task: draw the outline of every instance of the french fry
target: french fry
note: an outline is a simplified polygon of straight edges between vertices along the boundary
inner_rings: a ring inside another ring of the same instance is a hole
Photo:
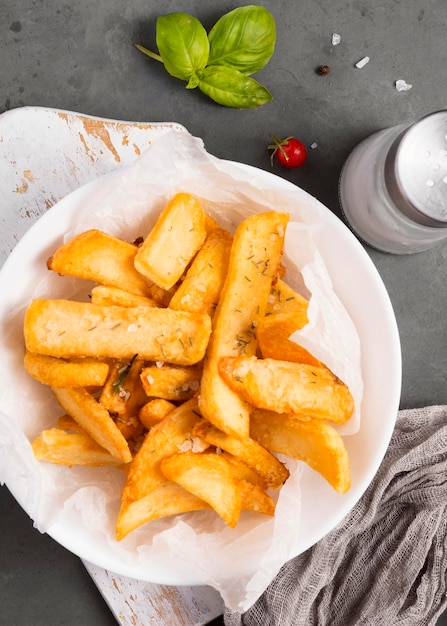
[[[246,402],[225,384],[218,372],[218,364],[221,357],[237,354],[254,354],[257,348],[256,327],[259,320],[265,313],[273,279],[281,258],[285,231],[289,216],[285,213],[269,212],[251,216],[239,225],[235,234],[231,251],[227,275],[213,320],[213,331],[208,348],[202,378],[199,406],[201,413],[221,430],[235,436],[247,437],[249,432],[249,409]]]
[[[261,475],[269,487],[276,489],[282,486],[289,476],[287,468],[274,456],[257,442],[249,437],[241,439],[236,438],[221,431],[209,422],[202,420],[194,426],[193,435],[198,437],[215,446],[224,450],[248,465]]]
[[[178,484],[174,482],[166,480],[151,492],[142,498],[131,502],[122,502],[116,525],[116,537],[117,541],[121,541],[131,532],[141,526],[153,520],[172,515],[177,515],[182,513],[211,508],[209,504],[191,493]]]
[[[76,236],[56,250],[47,262],[47,267],[63,275],[73,276],[103,284],[123,288],[132,293],[145,296],[148,292],[148,280],[135,269],[134,262],[138,249],[135,245],[98,230],[91,229]]]
[[[313,419],[301,420],[291,416],[262,410],[256,410],[252,413],[251,422],[251,435],[263,446],[272,451],[285,454],[291,457],[305,462],[324,477],[338,493],[346,493],[350,486],[350,471],[348,454],[342,438],[333,426],[322,420]]]
[[[37,460],[44,461],[60,465],[66,465],[71,466],[75,465],[90,466],[121,465],[122,461],[113,456],[106,450],[95,442],[89,435],[84,432],[67,432],[58,428],[53,428],[42,431],[39,435],[32,443],[33,452]]]
[[[27,372],[34,378],[40,382],[47,385],[57,387],[101,387],[105,382],[107,378],[109,370],[108,364],[104,362],[86,358],[77,360],[66,360],[44,355],[33,353],[25,350],[24,365]]]
[[[168,400],[177,401],[183,401],[191,397],[199,391],[202,371],[201,366],[181,367],[166,365],[161,366],[151,365],[143,369],[140,376],[143,387],[147,396],[151,396]]]
[[[182,365],[189,365],[199,362],[204,356],[211,330],[211,321],[208,315],[148,307],[133,307],[103,306],[67,300],[46,300],[42,299],[31,302],[25,314],[24,329],[26,348],[32,352],[63,358],[84,357],[130,359],[137,353],[142,360],[166,361]]]
[[[155,398],[150,400],[139,409],[139,418],[144,427],[148,430],[167,416],[170,412],[176,408],[176,405],[167,400],[159,398]]]
[[[184,452],[165,458],[161,463],[161,470],[166,478],[179,484],[197,497],[207,502],[226,523],[231,528],[235,527],[240,517],[241,504],[238,490],[225,461],[216,454],[198,454],[191,452]]]
[[[158,306],[158,303],[150,297],[134,294],[120,288],[103,285],[96,285],[91,291],[91,303],[101,305],[114,305],[127,307],[148,306]],[[150,286],[147,291],[150,292]]]
[[[197,200],[191,195],[184,193],[179,193],[174,196],[161,213],[155,225],[139,249],[134,260],[135,268],[150,281],[167,290],[177,283],[192,259],[204,242],[207,234],[206,229],[205,213]]]
[[[342,425],[351,417],[354,407],[353,398],[348,387],[326,367],[319,367],[303,363],[296,363],[271,359],[258,359],[254,357],[225,357],[219,361],[219,372],[228,385],[254,407],[273,410],[279,413],[293,413],[330,421]]]
[[[129,469],[127,480],[124,486],[121,498],[123,502],[128,502],[141,499],[160,485],[166,480],[160,469],[160,460],[179,452],[185,442],[191,441],[193,428],[200,416],[197,411],[197,401],[194,397],[169,413],[166,418],[151,428],[144,440],[141,447],[134,457]]]
[[[213,317],[226,275],[232,242],[232,238],[228,231],[217,227],[210,234],[190,265],[185,277],[170,301],[169,308],[180,310],[206,313]]]
[[[108,411],[97,402],[93,396],[83,389],[54,388],[53,386],[52,390],[54,395],[63,409],[77,422],[94,441],[109,452],[114,457],[120,460],[124,463],[128,463],[133,459],[127,442],[115,424]]]

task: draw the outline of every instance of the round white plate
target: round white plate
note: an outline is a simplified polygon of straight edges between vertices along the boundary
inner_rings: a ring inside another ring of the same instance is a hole
[[[341,221],[318,203],[325,212],[325,221],[317,236],[318,248],[329,271],[335,291],[355,324],[361,343],[364,390],[361,412],[361,426],[358,434],[346,436],[345,440],[351,463],[352,487],[346,495],[338,494],[319,476],[305,465],[302,482],[302,514],[299,537],[290,553],[290,558],[303,552],[332,530],[353,507],[368,487],[384,456],[392,434],[398,410],[401,390],[401,358],[399,336],[394,314],[385,286],[364,248]],[[10,255],[0,274],[0,339],[5,349],[2,357],[10,368],[22,366],[23,343],[11,348],[7,321],[17,307],[23,306],[25,294],[40,281],[46,272],[46,260],[61,242],[64,234],[73,228],[79,208],[94,195],[102,197],[122,173],[116,172],[98,179],[76,190],[52,208],[32,226]],[[102,537],[66,517],[52,525],[47,533],[67,549],[92,563],[121,575],[162,584],[181,585],[203,584],[200,572],[183,561],[166,556],[143,565],[121,558]],[[249,173],[254,185],[258,181],[278,189],[297,189],[292,184],[272,174],[244,165],[233,164]],[[19,481],[6,484],[23,508],[27,510],[27,484]],[[14,415],[27,436],[31,437],[29,417]],[[302,191],[315,205],[316,200]]]

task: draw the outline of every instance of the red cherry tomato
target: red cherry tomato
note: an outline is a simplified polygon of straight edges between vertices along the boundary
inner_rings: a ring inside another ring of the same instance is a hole
[[[271,163],[273,164],[275,158],[278,163],[287,168],[291,169],[299,167],[305,163],[307,156],[307,150],[303,142],[291,136],[284,139],[280,139],[270,133],[271,138],[274,142],[274,144],[268,146],[268,150],[272,150],[271,159]]]

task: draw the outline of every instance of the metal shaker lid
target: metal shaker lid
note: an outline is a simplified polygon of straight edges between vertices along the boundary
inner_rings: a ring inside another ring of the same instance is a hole
[[[394,142],[390,149],[386,159],[385,170],[385,180],[388,191],[394,203],[408,217],[419,224],[435,227],[447,227],[447,110],[443,110],[428,115],[404,130]]]

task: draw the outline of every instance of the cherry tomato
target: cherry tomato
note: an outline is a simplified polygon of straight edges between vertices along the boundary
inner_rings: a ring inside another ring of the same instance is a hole
[[[280,139],[274,135],[270,134],[271,139],[274,141],[274,144],[268,146],[268,150],[272,150],[271,159],[271,163],[273,164],[275,157],[279,164],[290,169],[296,168],[302,166],[306,160],[307,156],[307,150],[303,142],[291,136],[284,139]]]

